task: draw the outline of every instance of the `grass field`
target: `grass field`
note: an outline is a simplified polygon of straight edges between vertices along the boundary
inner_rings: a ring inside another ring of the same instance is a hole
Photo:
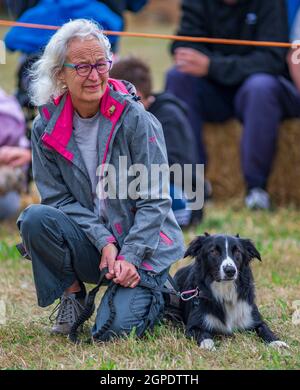
[[[262,314],[272,329],[285,341],[290,345],[290,349],[277,351],[267,347],[252,333],[237,333],[231,338],[217,338],[217,352],[205,352],[199,349],[193,341],[186,339],[181,329],[174,329],[167,323],[155,328],[154,334],[147,334],[141,341],[132,337],[105,344],[73,346],[64,337],[50,337],[48,316],[53,308],[41,309],[37,307],[30,263],[21,259],[14,247],[19,239],[14,220],[2,223],[0,227],[0,307],[6,308],[6,313],[0,313],[0,368],[5,369],[300,369],[300,337],[299,326],[292,323],[292,302],[300,299],[300,210],[292,208],[278,209],[271,213],[260,212],[252,213],[245,210],[239,201],[229,204],[212,204],[207,207],[205,221],[196,230],[185,232],[185,238],[187,243],[196,235],[207,231],[211,233],[222,232],[252,238],[261,252],[263,259],[262,263],[254,261],[253,268],[257,291],[257,302]],[[158,90],[163,84],[163,76],[170,63],[166,49],[169,43],[163,41],[143,41],[138,39],[122,41],[121,53],[134,53],[147,59],[153,68],[155,76],[155,86]],[[0,85],[10,92],[14,89],[13,76],[17,55],[7,55],[7,66],[0,65]],[[170,28],[157,26],[155,32],[170,32]],[[172,269],[173,273],[184,262],[180,262]]]

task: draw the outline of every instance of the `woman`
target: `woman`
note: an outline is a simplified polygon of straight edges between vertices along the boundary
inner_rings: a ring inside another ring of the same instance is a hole
[[[123,84],[109,78],[108,74],[111,66],[110,44],[97,25],[84,19],[67,23],[52,37],[41,58],[34,66],[33,72],[32,97],[33,103],[38,106],[40,114],[34,122],[32,136],[33,174],[41,196],[41,205],[32,205],[23,212],[17,221],[27,253],[32,259],[33,271],[39,306],[46,307],[61,297],[53,332],[68,334],[72,325],[81,313],[85,296],[84,282],[97,283],[101,269],[108,267],[107,279],[111,282],[100,304],[92,333],[102,340],[130,333],[134,327],[137,335],[142,335],[147,327],[152,327],[162,311],[163,305],[162,294],[156,292],[165,282],[170,265],[184,254],[183,236],[171,210],[171,201],[168,195],[150,197],[151,188],[140,185],[133,192],[134,176],[127,179],[133,196],[125,197],[116,190],[116,196],[100,197],[96,193],[103,194],[105,174],[103,167],[107,164],[115,168],[115,178],[121,177],[121,167],[128,169],[136,163],[151,171],[152,164],[167,164],[166,148],[160,124],[152,115],[146,112],[135,96],[129,94]],[[108,330],[99,336],[101,330],[109,317],[110,309],[110,292],[114,288],[113,302],[116,309],[115,317]],[[154,186],[161,190],[162,183],[155,182]],[[103,166],[98,172],[97,165]],[[152,286],[146,289],[143,284]]]

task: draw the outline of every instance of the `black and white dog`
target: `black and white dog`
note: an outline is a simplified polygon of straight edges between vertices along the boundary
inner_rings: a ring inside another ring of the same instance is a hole
[[[251,241],[238,236],[218,235],[210,235],[206,233],[193,240],[186,252],[184,257],[191,256],[196,259],[193,263],[177,271],[174,279],[180,291],[190,291],[198,288],[198,296],[188,301],[181,301],[180,305],[181,313],[186,329],[186,334],[195,339],[200,347],[206,349],[215,350],[213,336],[220,334],[230,335],[236,330],[255,330],[260,337],[268,344],[275,347],[288,347],[286,343],[280,341],[263,320],[255,303],[255,291],[252,273],[249,265],[251,260],[255,258],[261,260],[260,254]]]

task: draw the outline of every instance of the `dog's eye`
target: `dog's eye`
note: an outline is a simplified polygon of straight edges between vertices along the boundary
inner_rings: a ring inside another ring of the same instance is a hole
[[[219,255],[219,253],[217,249],[211,249],[209,252],[211,256],[215,256],[214,257]]]
[[[236,256],[240,256],[242,254],[239,248],[235,247],[233,250],[234,255]]]

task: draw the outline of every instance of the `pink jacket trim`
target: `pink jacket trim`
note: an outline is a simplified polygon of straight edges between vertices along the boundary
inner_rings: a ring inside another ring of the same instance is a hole
[[[61,155],[67,159],[67,160],[72,161],[74,156],[72,152],[68,151],[64,146],[60,144],[58,140],[52,137],[53,136],[47,133],[44,133],[42,137],[42,140],[44,144],[58,151]]]
[[[168,245],[173,245],[173,241],[164,233],[162,232],[158,233],[160,234],[160,236],[164,242]]]
[[[113,86],[115,90],[119,91],[125,94],[128,94],[128,91],[123,83],[119,80],[114,79],[110,78],[109,78],[108,82]]]
[[[44,117],[45,117],[47,121],[49,121],[51,117],[49,112],[47,108],[48,107],[43,107],[42,111],[44,115]]]
[[[51,137],[55,138],[61,145],[65,147],[67,146],[72,134],[73,128],[73,115],[74,111],[72,103],[70,94],[67,94],[66,99],[64,106],[56,123],[51,133]]]
[[[149,138],[149,142],[154,143],[156,142],[156,138],[157,137],[153,136]]]
[[[64,106],[56,122],[51,134],[47,134],[42,138],[45,143],[53,148],[69,160],[73,160],[73,154],[65,149],[67,146],[72,134],[73,128],[73,113],[74,111],[70,94],[67,94]],[[121,104],[110,96],[110,89],[108,85],[106,90],[100,101],[100,110],[102,114],[112,122],[113,126],[108,138],[106,145],[104,157],[102,163],[104,164],[107,158],[110,143],[116,124],[120,117],[127,103]],[[123,93],[128,93],[128,92],[123,83],[117,80],[109,79],[109,84],[113,85],[114,89]],[[42,111],[48,121],[51,117],[47,108],[43,106]],[[63,95],[53,100],[55,105],[59,104],[63,96]]]
[[[116,229],[119,235],[120,235],[124,232],[123,231],[122,227],[120,223],[116,223],[115,226]]]
[[[106,238],[106,241],[109,243],[115,243],[116,241],[115,237],[114,236],[110,236]]]
[[[148,270],[151,271],[153,270],[153,267],[147,263],[146,262],[142,262],[141,265],[142,266]]]

